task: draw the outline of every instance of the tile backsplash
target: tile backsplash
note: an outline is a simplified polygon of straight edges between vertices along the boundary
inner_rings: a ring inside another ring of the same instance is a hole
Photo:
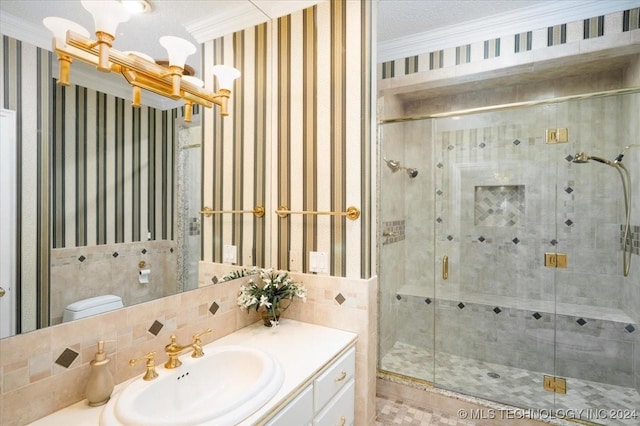
[[[112,340],[104,346],[111,361],[109,365],[117,384],[144,372],[144,365],[129,366],[128,361],[142,356],[149,351],[158,351],[157,364],[167,361],[162,349],[169,341],[170,335],[176,334],[180,342],[189,340],[191,335],[211,327],[214,333],[204,335],[202,341],[206,344],[258,320],[258,313],[241,311],[235,302],[239,287],[245,280],[241,279],[207,286],[191,291],[140,304],[104,314],[39,330],[0,340],[0,424],[7,426],[24,425],[84,399],[84,389],[89,373],[89,363],[94,357],[97,340]],[[357,350],[359,411],[361,419],[372,419],[375,414],[376,320],[376,279],[358,280],[307,275],[298,275],[309,291],[307,303],[293,306],[285,313],[286,317],[355,332],[359,335]],[[201,262],[201,278],[217,265]],[[344,298],[342,305],[334,298],[341,293]]]

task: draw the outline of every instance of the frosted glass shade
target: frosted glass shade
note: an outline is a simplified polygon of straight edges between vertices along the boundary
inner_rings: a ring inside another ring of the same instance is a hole
[[[233,86],[233,81],[240,76],[240,71],[232,67],[223,65],[217,65],[212,67],[213,74],[217,77],[218,83],[218,90],[222,89],[231,90]]]
[[[203,87],[204,87],[204,81],[196,77],[192,76],[182,76],[182,78],[183,80],[200,88]]]
[[[129,19],[130,15],[121,2],[114,0],[82,0],[81,3],[83,7],[93,15],[95,27],[95,32],[104,32],[113,36],[115,36],[118,23],[125,22]]]
[[[188,41],[178,37],[170,36],[164,36],[159,39],[160,44],[167,50],[169,57],[169,65],[184,68],[187,57],[196,52],[196,47]]]
[[[57,17],[47,17],[43,19],[43,23],[53,34],[54,38],[63,44],[66,44],[66,34],[68,30],[79,34],[86,38],[89,38],[90,32],[80,25],[72,21],[63,18]]]

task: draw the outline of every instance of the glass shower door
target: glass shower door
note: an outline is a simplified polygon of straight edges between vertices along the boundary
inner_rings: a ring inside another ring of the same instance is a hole
[[[557,164],[564,156],[559,145],[545,143],[545,130],[555,126],[556,108],[552,104],[527,108],[497,111],[437,119],[434,126],[433,163],[434,170],[436,263],[435,284],[435,386],[518,407],[552,409],[555,396],[543,389],[543,375],[554,373],[555,299],[555,270],[544,267],[544,253],[555,251],[556,237],[556,196]]]
[[[561,103],[558,107],[558,124],[569,129],[569,143],[559,169],[558,186],[558,252],[567,254],[567,266],[557,269],[556,349],[555,370],[560,392],[554,393],[556,414],[608,425],[640,425],[639,335],[637,319],[640,312],[640,278],[638,265],[629,269],[629,276],[624,277],[624,262],[622,252],[621,235],[626,224],[626,214],[622,178],[625,172],[612,162],[627,146],[637,141],[640,93],[591,98]],[[621,162],[628,170],[633,182],[640,182],[640,153],[629,150]],[[636,201],[631,217],[632,225],[640,223],[639,205]],[[573,162],[576,152],[582,152],[596,160]],[[629,205],[640,195],[635,184]],[[637,254],[631,254],[632,262],[638,260]]]

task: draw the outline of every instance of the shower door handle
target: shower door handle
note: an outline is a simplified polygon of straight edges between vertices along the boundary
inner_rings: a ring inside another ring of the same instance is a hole
[[[442,278],[443,280],[447,280],[448,278],[449,260],[447,255],[445,255],[443,256],[442,265]]]

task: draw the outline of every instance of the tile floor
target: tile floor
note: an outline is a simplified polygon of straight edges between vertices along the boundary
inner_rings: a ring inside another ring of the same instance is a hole
[[[564,410],[569,414],[580,413],[582,419],[605,425],[620,426],[640,425],[640,394],[633,389],[570,378],[567,381],[567,395],[555,394],[542,389],[543,374],[541,373],[478,361],[449,354],[439,354],[435,360],[431,351],[399,342],[381,360],[381,369],[436,383],[441,387],[468,395],[515,406],[537,409],[545,413],[551,410]],[[615,419],[611,416],[619,413],[628,415],[628,419]],[[437,423],[389,423],[413,425]],[[434,381],[434,365],[436,377]]]
[[[395,425],[412,426],[446,425],[459,426],[475,426],[474,422],[462,420],[450,415],[437,412],[432,410],[416,407],[399,400],[395,400],[380,396],[376,397],[376,426],[391,426]]]

